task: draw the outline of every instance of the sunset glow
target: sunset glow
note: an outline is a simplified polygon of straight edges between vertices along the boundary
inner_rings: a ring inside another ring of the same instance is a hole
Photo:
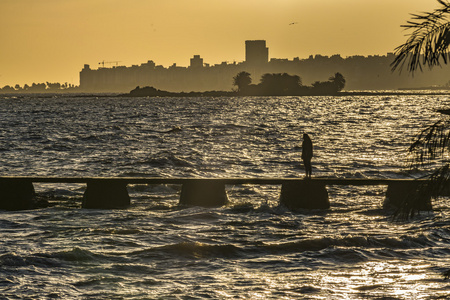
[[[312,54],[332,55],[339,54],[343,56],[385,54],[403,42],[405,33],[401,27],[413,12],[430,11],[436,7],[437,1],[403,0],[390,1],[370,0],[320,1],[306,0],[258,1],[254,0],[240,1],[197,0],[193,1],[172,0],[168,1],[142,0],[125,1],[121,0],[39,0],[2,0],[0,4],[0,29],[2,45],[0,55],[0,86],[46,81],[79,84],[79,72],[85,63],[96,67],[100,61],[113,61],[126,66],[143,63],[150,59],[166,67],[174,63],[181,66],[188,66],[191,55],[200,54],[207,63],[215,64],[224,61],[244,61],[244,41],[248,39],[265,39],[270,49],[269,58],[305,58]]]

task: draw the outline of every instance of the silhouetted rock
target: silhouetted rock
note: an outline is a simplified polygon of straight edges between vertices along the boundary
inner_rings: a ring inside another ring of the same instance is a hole
[[[211,97],[232,96],[236,96],[237,94],[236,92],[228,91],[216,91],[194,92],[170,92],[157,89],[153,87],[147,87],[141,88],[138,86],[128,94],[121,95],[119,96],[136,97]]]

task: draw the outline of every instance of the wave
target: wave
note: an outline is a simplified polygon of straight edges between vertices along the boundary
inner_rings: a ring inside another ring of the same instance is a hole
[[[231,202],[228,206],[211,209],[178,207],[180,185],[128,185],[132,206],[123,210],[93,210],[77,209],[85,188],[84,184],[40,184],[35,185],[39,197],[50,200],[67,200],[64,204],[44,209],[20,212],[1,212],[0,285],[6,290],[1,297],[58,298],[93,298],[180,297],[199,296],[201,289],[215,298],[265,296],[275,298],[300,296],[322,298],[338,298],[337,294],[350,292],[354,296],[383,297],[377,285],[389,279],[391,291],[407,291],[418,287],[429,295],[447,287],[446,282],[434,279],[448,268],[450,237],[447,200],[436,203],[434,215],[424,214],[404,224],[394,223],[378,204],[384,197],[385,187],[328,187],[332,207],[327,211],[302,211],[293,213],[278,204],[280,186],[253,185],[227,186]],[[435,115],[423,109],[449,100],[420,96],[404,102],[404,97],[393,97],[385,103],[358,96],[347,100],[331,98],[241,98],[237,100],[201,99],[119,99],[107,97],[42,101],[38,99],[14,100],[14,105],[2,104],[4,130],[1,135],[2,173],[11,175],[68,176],[233,177],[298,177],[304,173],[300,157],[301,133],[311,131],[316,152],[313,163],[315,177],[357,178],[378,177],[391,178],[420,177],[419,170],[402,171],[404,153],[415,130],[436,119]],[[155,132],[169,130],[175,124],[183,129],[177,133]],[[423,280],[416,280],[417,270],[424,274]],[[363,285],[352,290],[359,279]]]
[[[416,251],[420,252],[427,251],[435,244],[424,236],[413,237],[405,236],[398,238],[383,238],[355,236],[356,237],[332,238],[328,237],[311,239],[307,239],[291,242],[279,243],[257,242],[247,242],[243,245],[236,243],[212,244],[197,242],[183,242],[146,249],[133,252],[129,255],[149,258],[157,256],[163,259],[170,259],[176,257],[181,257],[197,259],[206,258],[244,258],[257,257],[271,255],[289,255],[307,252],[316,258],[338,261],[350,262],[365,261],[372,257],[385,257],[389,255],[384,249],[389,249],[390,255],[399,257],[405,255],[404,251]]]
[[[97,275],[85,280],[83,280],[77,281],[73,283],[74,286],[79,288],[96,287],[103,284],[104,285],[122,282],[124,280],[121,278],[116,277],[108,276]],[[101,296],[101,298],[95,298],[100,299],[107,299],[102,297],[104,296],[105,295],[99,295],[97,296]]]
[[[181,158],[170,152],[161,152],[151,156],[150,158],[137,162],[139,164],[148,164],[152,166],[159,167],[175,166],[178,167],[191,167],[194,165],[189,162],[188,161]]]
[[[30,266],[39,267],[58,267],[62,264],[52,257],[39,255],[21,255],[14,253],[8,253],[0,256],[0,266],[7,267],[32,267]]]
[[[10,253],[4,254],[0,256],[0,265],[5,266],[12,266],[17,267],[22,266],[53,267],[57,267],[62,266],[64,262],[85,262],[98,261],[106,257],[102,255],[87,250],[76,247],[69,250],[60,251],[52,253],[44,253],[24,254],[20,255],[16,253]]]
[[[186,257],[198,259],[201,258],[226,258],[241,257],[240,248],[234,245],[230,244],[208,244],[197,242],[179,242],[181,243],[172,244],[134,252],[133,251],[132,255],[136,255],[141,257],[154,257],[155,255],[164,257],[170,260],[173,256],[182,257]]]
[[[96,254],[88,250],[83,249],[76,247],[70,250],[62,251],[60,251],[50,255],[52,258],[56,258],[63,261],[74,262],[83,262],[96,261],[103,257],[102,255]]]

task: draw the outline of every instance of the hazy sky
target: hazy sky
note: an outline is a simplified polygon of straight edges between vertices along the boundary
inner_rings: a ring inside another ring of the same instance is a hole
[[[438,6],[437,0],[208,0],[0,0],[0,86],[38,82],[67,82],[79,85],[79,72],[85,64],[90,64],[92,68],[97,68],[100,61],[120,61],[120,65],[140,64],[149,60],[167,67],[174,63],[180,66],[188,66],[190,58],[195,54],[201,55],[206,63],[214,64],[224,61],[243,61],[245,57],[244,41],[251,39],[263,39],[267,41],[270,58],[306,58],[312,54],[332,55],[339,54],[343,56],[385,54],[403,42],[405,33],[400,26],[410,18],[409,14],[432,10]]]

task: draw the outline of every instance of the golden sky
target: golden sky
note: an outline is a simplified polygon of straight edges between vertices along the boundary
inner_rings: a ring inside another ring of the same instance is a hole
[[[38,82],[67,82],[79,85],[79,72],[85,64],[90,64],[92,68],[97,68],[100,61],[120,61],[119,65],[141,64],[150,60],[167,67],[175,63],[180,66],[188,66],[190,57],[199,53],[206,63],[215,64],[223,61],[238,62],[245,60],[244,41],[251,39],[263,39],[267,41],[270,58],[306,58],[312,54],[332,55],[340,54],[344,57],[355,55],[384,55],[405,41],[405,32],[400,26],[410,18],[410,13],[430,11],[439,6],[437,0],[191,0],[0,0],[0,86]]]

